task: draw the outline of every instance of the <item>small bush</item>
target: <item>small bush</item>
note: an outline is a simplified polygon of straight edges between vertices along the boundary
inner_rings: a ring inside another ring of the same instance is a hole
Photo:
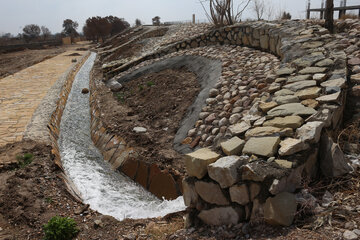
[[[44,231],[45,235],[45,240],[68,240],[72,239],[76,236],[79,231],[79,229],[77,228],[75,220],[72,219],[67,217],[62,217],[56,216],[52,218],[51,218],[48,223],[43,226]]]
[[[147,84],[148,87],[151,87],[152,86],[156,84],[152,81],[148,81]]]
[[[19,167],[22,168],[26,167],[28,165],[32,162],[34,156],[32,155],[34,154],[29,153],[25,153],[25,154],[21,156],[22,155],[19,155],[16,157],[19,163]]]

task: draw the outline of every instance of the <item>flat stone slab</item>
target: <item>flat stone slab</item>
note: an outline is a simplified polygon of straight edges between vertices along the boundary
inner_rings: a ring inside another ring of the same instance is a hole
[[[294,92],[288,89],[282,89],[274,93],[275,98],[276,97],[281,96],[292,95],[296,92]]]
[[[320,82],[326,80],[327,76],[326,74],[322,73],[317,73],[319,74],[314,74],[313,76],[313,80],[320,81]]]
[[[232,155],[237,155],[241,154],[243,148],[245,144],[245,141],[235,136],[229,140],[221,143],[220,145],[224,153],[229,156]]]
[[[229,127],[228,129],[230,133],[234,136],[239,135],[243,133],[248,130],[251,126],[252,125],[250,125],[244,121],[240,122],[242,123],[238,123],[230,126]]]
[[[277,70],[276,73],[278,76],[290,75],[291,74],[295,72],[296,70],[295,68],[291,68],[285,67],[287,68],[282,68]]]
[[[321,88],[317,87],[311,87],[299,91],[295,93],[295,97],[296,96],[301,100],[309,99],[313,99],[319,97],[321,92]]]
[[[270,157],[274,156],[277,151],[277,148],[280,142],[280,137],[276,136],[277,137],[253,137],[248,140],[245,145],[243,151],[244,154],[253,154],[266,157]]]
[[[322,103],[339,102],[340,98],[341,92],[337,92],[332,94],[322,96],[315,99],[319,102]]]
[[[272,102],[268,102],[262,103],[259,104],[259,108],[264,112],[266,113],[267,112],[271,109],[279,105],[277,104],[279,103],[277,103],[273,101]]]
[[[302,116],[305,115],[311,115],[317,112],[312,108],[306,107],[300,103],[290,103],[288,104],[281,105],[272,109],[266,113],[270,116],[275,117],[281,116],[298,115]]]
[[[285,89],[288,89],[295,92],[301,90],[305,88],[312,87],[316,86],[316,81],[314,80],[304,80],[306,81],[293,82],[295,83],[288,84],[282,87]]]
[[[286,138],[286,139],[280,142],[280,146],[279,153],[280,156],[286,156],[291,155],[304,150],[308,149],[310,146],[299,139],[290,138]]]
[[[322,60],[315,64],[315,66],[320,67],[329,67],[333,65],[334,63],[335,62],[331,59],[326,59]]]
[[[337,78],[339,79],[334,79],[326,81],[320,84],[323,87],[335,87],[344,88],[346,85],[346,80],[343,78]]]
[[[279,128],[290,128],[294,129],[298,128],[303,124],[304,120],[299,116],[287,116],[285,117],[277,117],[271,120],[264,122],[263,126],[271,126]]]
[[[299,75],[291,77],[288,78],[287,82],[288,84],[291,83],[300,81],[309,80],[312,78],[312,75],[308,74],[304,75]]]
[[[307,67],[299,71],[300,74],[311,74],[322,73],[326,72],[327,68],[323,67]]]
[[[203,148],[191,153],[185,155],[185,164],[187,172],[190,176],[194,176],[198,178],[199,179],[203,178],[207,173],[207,166],[215,161],[221,156],[207,148]]]
[[[287,95],[283,96],[279,96],[272,99],[279,105],[290,103],[295,103],[299,102],[299,98],[295,95]]]
[[[247,139],[253,137],[267,136],[276,135],[280,135],[280,132],[283,130],[280,128],[275,127],[271,126],[267,126],[269,127],[258,127],[248,130],[245,134],[245,136]]]
[[[211,179],[212,179],[219,183],[221,188],[226,188],[231,186],[237,182],[241,179],[241,175],[239,174],[238,170],[242,165],[248,163],[245,159],[238,156],[226,156],[228,157],[223,157],[219,159],[215,162],[209,165],[208,166],[208,173]]]

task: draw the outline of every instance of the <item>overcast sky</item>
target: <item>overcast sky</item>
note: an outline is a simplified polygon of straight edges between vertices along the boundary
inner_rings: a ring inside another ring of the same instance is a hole
[[[88,17],[97,16],[106,16],[111,15],[123,18],[131,24],[134,24],[136,17],[145,23],[151,23],[151,19],[157,15],[161,17],[161,22],[168,21],[189,20],[192,18],[192,14],[196,14],[197,19],[205,20],[206,16],[198,0],[0,0],[0,34],[9,32],[15,35],[22,32],[22,28],[28,24],[35,24],[48,27],[52,33],[61,32],[63,20],[69,18],[79,23],[79,31],[81,31],[85,21]],[[267,6],[273,6],[274,10],[272,15],[275,17],[282,10],[289,11],[294,18],[304,18],[305,14],[305,10],[306,0],[264,0]],[[249,6],[242,19],[254,18],[255,15]],[[322,0],[311,0],[313,7],[320,7]],[[360,5],[360,0],[348,0],[348,5]],[[335,7],[339,5],[340,0],[334,0]]]

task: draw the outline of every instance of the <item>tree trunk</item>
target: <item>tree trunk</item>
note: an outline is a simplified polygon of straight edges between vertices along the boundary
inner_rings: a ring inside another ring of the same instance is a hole
[[[325,18],[325,28],[327,28],[328,29],[330,33],[332,33],[334,32],[334,28],[333,15],[334,7],[333,0],[326,0]]]

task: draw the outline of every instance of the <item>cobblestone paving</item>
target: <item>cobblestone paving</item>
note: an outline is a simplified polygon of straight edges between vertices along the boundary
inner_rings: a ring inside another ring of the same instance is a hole
[[[67,56],[76,52],[81,55],[85,54],[85,51],[79,51],[69,50],[57,56],[27,68],[10,76],[0,79],[0,147],[9,143],[22,140],[24,131],[32,116],[35,110],[42,100],[50,88],[57,80],[72,64],[72,59],[80,60],[81,56]]]

